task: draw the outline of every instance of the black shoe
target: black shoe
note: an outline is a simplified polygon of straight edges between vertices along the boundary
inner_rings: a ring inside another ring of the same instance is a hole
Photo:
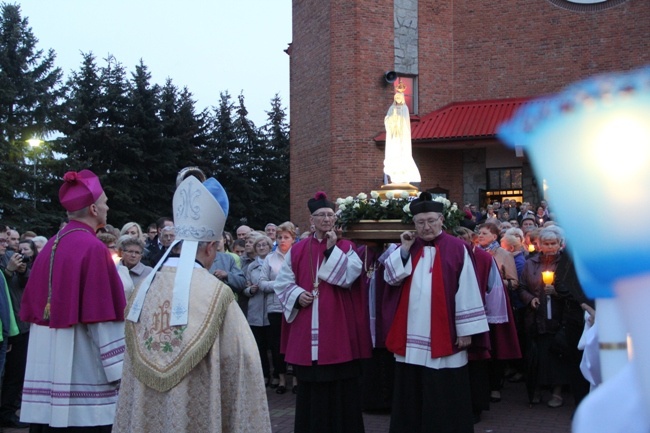
[[[21,422],[18,416],[14,414],[13,414],[3,418],[0,421],[0,426],[4,427],[8,427],[20,429],[28,428],[30,424]]]
[[[277,393],[275,394],[284,394],[286,391],[286,387],[281,385],[279,386],[278,386],[275,392]]]

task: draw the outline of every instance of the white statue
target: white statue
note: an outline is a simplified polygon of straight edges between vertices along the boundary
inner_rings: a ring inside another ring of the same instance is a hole
[[[409,110],[405,102],[404,94],[405,86],[400,83],[397,87],[397,91],[394,96],[394,102],[390,107],[385,118],[386,137],[385,148],[384,173],[389,176],[391,184],[402,184],[412,182],[421,182],[420,174],[412,155],[411,131]]]

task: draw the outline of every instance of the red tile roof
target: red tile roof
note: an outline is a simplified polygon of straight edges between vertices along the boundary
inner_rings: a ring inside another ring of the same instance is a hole
[[[413,142],[420,141],[442,141],[469,138],[495,138],[497,126],[511,118],[515,111],[532,98],[512,98],[510,99],[487,100],[460,102],[454,102],[421,117],[411,116],[411,137]],[[375,137],[375,141],[385,142],[385,132]]]

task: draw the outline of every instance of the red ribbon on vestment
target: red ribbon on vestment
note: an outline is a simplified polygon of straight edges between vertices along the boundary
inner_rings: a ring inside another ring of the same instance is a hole
[[[451,337],[448,309],[439,248],[435,247],[436,251],[432,269],[431,296],[431,354],[432,358],[448,356],[454,353]],[[407,335],[408,309],[411,285],[413,276],[409,275],[404,283],[396,313],[386,340],[386,347],[392,352],[402,356],[406,355]],[[424,247],[414,255],[412,268],[414,272],[420,259],[424,254]]]

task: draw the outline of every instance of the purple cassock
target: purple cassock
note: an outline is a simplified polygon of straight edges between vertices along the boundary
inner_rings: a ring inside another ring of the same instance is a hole
[[[67,328],[81,323],[86,324],[113,321],[123,321],[126,302],[122,283],[108,249],[95,235],[94,230],[86,224],[72,220],[56,236],[50,239],[36,259],[22,299],[20,315],[21,320],[52,328]],[[49,298],[49,320],[44,315]],[[52,250],[56,246],[52,267],[51,262]]]
[[[488,288],[489,275],[493,258],[490,254],[478,248],[472,248],[473,253],[472,258],[473,259],[482,299],[485,305],[486,295]],[[468,356],[469,360],[482,360],[491,358],[490,351],[491,347],[490,342],[490,331],[472,336],[472,343],[468,350]]]
[[[317,302],[300,309],[293,320],[283,326],[282,350],[288,363],[303,366],[311,366],[313,361],[312,348],[317,340],[317,365],[339,364],[370,356],[371,343],[367,329],[357,329],[364,324],[362,318],[357,317],[363,308],[359,285],[355,283],[349,288],[333,285],[319,278]],[[292,246],[287,264],[295,275],[295,282],[279,290],[276,284],[276,292],[286,312],[292,310],[295,305],[288,305],[298,288],[313,293],[313,283],[325,258],[326,242],[310,237]],[[336,246],[344,253],[339,255],[329,279],[344,281],[347,268],[347,253],[354,252],[354,244],[346,240],[338,240]],[[316,304],[318,311],[318,324],[312,327],[313,309]],[[336,259],[330,255],[331,260]]]
[[[384,265],[385,259],[389,253],[384,253],[376,248],[362,245],[357,248],[357,253],[364,264],[361,275],[356,283],[360,285],[364,312],[369,319],[368,324],[372,337],[374,348],[385,348],[387,335],[395,315],[400,296],[400,292],[386,283],[384,279]],[[371,278],[374,274],[374,282],[371,288]]]
[[[490,341],[488,347],[490,348],[491,358],[504,360],[511,359],[517,359],[522,357],[517,336],[516,327],[508,294],[505,293],[506,308],[508,321],[503,323],[489,323],[489,337]],[[475,266],[478,280],[483,295],[483,288],[488,286],[488,281],[490,277],[490,270],[493,269],[493,258],[491,254],[479,248],[474,248]],[[492,288],[492,290],[505,290],[502,283],[497,286]],[[475,359],[487,359],[483,357]],[[475,341],[473,338],[473,346]]]

